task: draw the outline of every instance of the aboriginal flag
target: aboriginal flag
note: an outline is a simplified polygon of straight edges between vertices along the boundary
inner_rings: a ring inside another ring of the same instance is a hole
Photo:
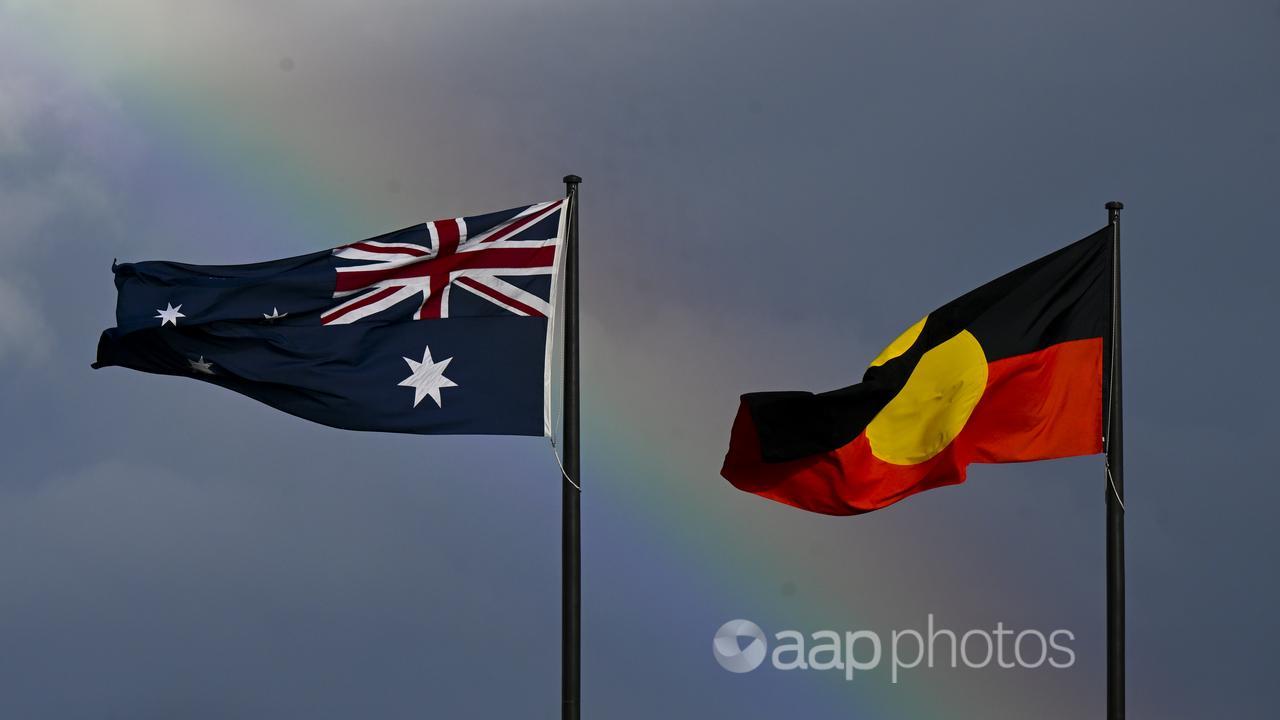
[[[907,329],[871,362],[860,383],[828,392],[763,392],[743,394],[721,474],[740,489],[807,510],[836,515],[856,514],[882,508],[917,492],[964,481],[967,464],[1018,462],[1102,453],[1105,359],[1110,346],[1112,252],[1111,231],[1105,229],[1007,274],[942,306]]]

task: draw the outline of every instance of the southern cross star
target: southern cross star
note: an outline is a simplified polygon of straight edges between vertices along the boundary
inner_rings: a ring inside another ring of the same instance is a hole
[[[434,362],[432,358],[430,348],[426,346],[421,363],[407,357],[403,358],[410,367],[412,374],[397,385],[411,387],[415,389],[414,408],[426,397],[430,396],[436,403],[438,407],[443,407],[440,392],[442,388],[457,387],[457,384],[443,375],[452,358],[448,358],[439,362]]]
[[[166,309],[157,309],[157,314],[154,318],[161,319],[161,327],[167,324],[173,324],[176,328],[178,318],[186,317],[180,310],[182,306],[181,304],[174,308],[171,303],[167,303]]]
[[[263,313],[264,320],[272,321],[283,318],[288,316],[289,313],[280,313],[277,308],[273,307],[273,312],[270,314]]]
[[[189,363],[193,372],[203,373],[204,374],[213,375],[212,366],[212,362],[204,359],[201,355],[198,360],[188,360]]]

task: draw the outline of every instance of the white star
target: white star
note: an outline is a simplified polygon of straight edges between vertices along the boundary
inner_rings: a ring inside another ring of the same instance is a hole
[[[212,366],[212,362],[204,360],[203,356],[200,356],[198,361],[189,359],[188,361],[193,372],[203,373],[204,374],[213,375]]]
[[[277,308],[273,307],[273,313],[269,314],[263,313],[264,320],[272,321],[286,317],[287,317],[289,313],[279,313]]]
[[[181,304],[174,308],[171,303],[167,303],[167,308],[162,310],[158,308],[155,318],[160,319],[162,328],[166,324],[170,324],[177,325],[177,318],[187,317],[180,312]]]
[[[415,391],[414,408],[428,395],[435,401],[438,407],[442,407],[440,392],[441,388],[457,387],[456,383],[442,375],[453,358],[449,358],[437,363],[432,360],[430,348],[426,346],[422,361],[418,362],[406,357],[404,359],[412,371],[412,375],[400,382],[399,386],[413,387]]]

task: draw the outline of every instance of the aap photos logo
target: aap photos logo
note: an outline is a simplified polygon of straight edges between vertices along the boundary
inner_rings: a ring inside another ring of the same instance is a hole
[[[745,673],[756,669],[763,661],[767,654],[767,646],[764,634],[760,627],[748,620],[738,619],[727,622],[718,629],[713,641],[713,652],[718,662],[724,669],[734,673]]]
[[[713,653],[720,666],[731,673],[747,673],[761,667],[768,660],[773,669],[781,671],[842,671],[847,681],[853,680],[856,674],[871,671],[887,663],[890,683],[898,684],[902,671],[923,667],[1033,669],[1044,667],[1066,670],[1075,664],[1074,633],[1067,629],[1057,629],[1047,633],[1032,628],[1018,630],[998,621],[993,629],[979,628],[957,631],[939,626],[930,612],[922,629],[896,629],[885,635],[866,629],[839,631],[825,629],[807,633],[792,629],[782,630],[768,637],[756,623],[743,619],[731,620],[720,627],[713,638]]]

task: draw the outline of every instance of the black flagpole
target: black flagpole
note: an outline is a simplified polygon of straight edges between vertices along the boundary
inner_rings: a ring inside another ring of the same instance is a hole
[[[581,591],[580,516],[580,419],[578,205],[579,176],[567,174],[564,178],[567,197],[567,231],[565,240],[564,347],[562,520],[562,720],[577,720],[580,716],[580,613]]]
[[[1122,720],[1125,715],[1125,601],[1123,439],[1121,327],[1120,222],[1121,201],[1106,202],[1113,251],[1111,324],[1106,416],[1104,430],[1106,456],[1105,465],[1107,478],[1106,501],[1107,642],[1107,720]]]

